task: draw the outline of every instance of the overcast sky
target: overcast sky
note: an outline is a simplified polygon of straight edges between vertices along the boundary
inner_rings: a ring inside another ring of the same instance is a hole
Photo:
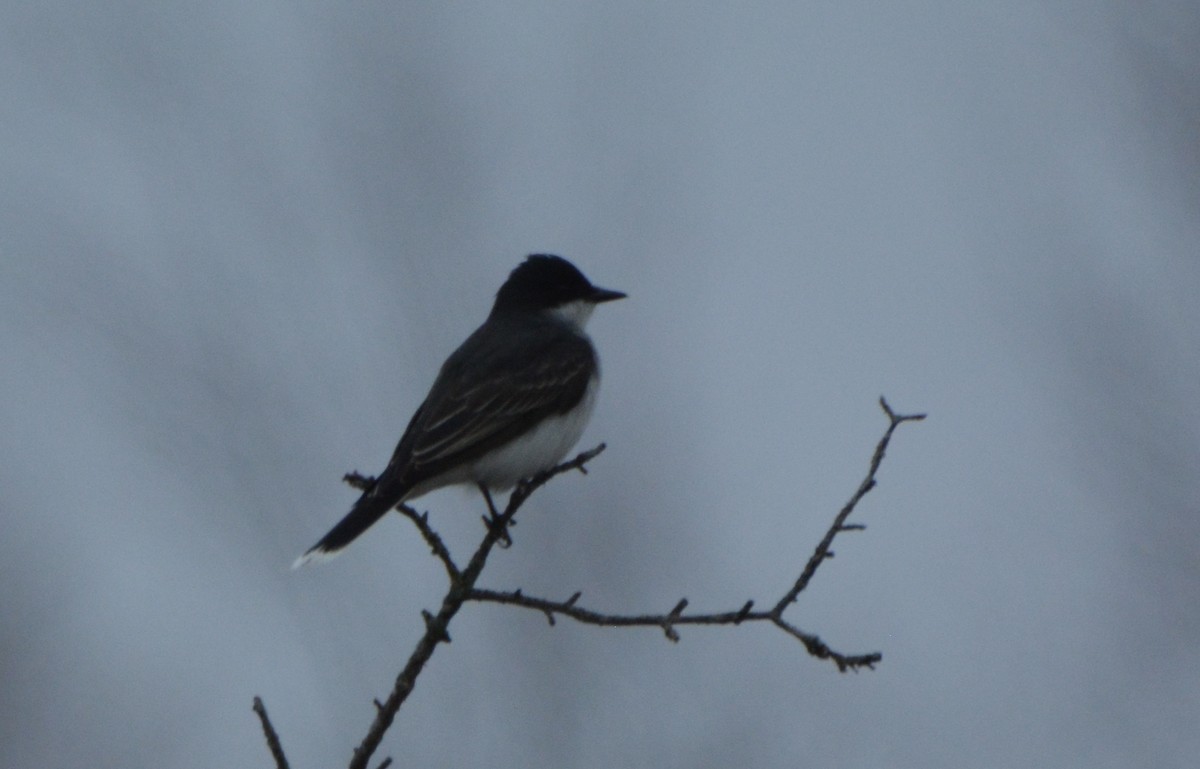
[[[630,299],[600,308],[589,327],[605,366],[599,404],[582,445],[610,444],[588,475],[559,478],[527,504],[512,549],[495,553],[481,584],[562,598],[580,589],[589,609],[632,613],[668,611],[682,595],[699,611],[778,599],[861,477],[886,422],[875,399],[930,419],[901,429],[856,523],[788,617],[844,653],[883,652],[878,670],[842,675],[769,627],[685,628],[677,645],[653,629],[598,630],[498,606],[467,606],[380,749],[404,767],[1191,767],[1200,753],[1200,40],[1200,10],[1192,3],[665,3],[421,5],[391,2],[7,3],[0,31],[0,742],[0,766],[271,766],[250,700],[264,697],[295,768],[345,765],[444,589],[444,573],[409,525],[392,515],[328,566],[287,569],[354,501],[342,472],[379,472],[445,356],[485,317],[496,288],[527,252],[558,252]],[[481,535],[477,496],[453,489],[420,500],[460,558]]]

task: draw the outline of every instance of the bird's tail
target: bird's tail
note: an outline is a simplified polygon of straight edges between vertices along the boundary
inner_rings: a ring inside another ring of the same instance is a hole
[[[334,557],[402,500],[402,495],[391,494],[376,484],[359,498],[348,513],[319,541],[296,560],[291,567],[295,569],[310,563],[326,561]]]

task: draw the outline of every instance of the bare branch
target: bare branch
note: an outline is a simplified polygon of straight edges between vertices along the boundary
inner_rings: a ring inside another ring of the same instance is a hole
[[[433,553],[441,561],[447,572],[448,578],[452,583],[461,577],[461,572],[439,534],[428,524],[428,513],[419,513],[414,509],[403,503],[396,507],[397,511],[412,522],[418,529]]]
[[[519,590],[505,592],[476,588],[468,594],[468,600],[517,606],[537,610],[550,617],[561,615],[585,624],[606,627],[629,627],[644,626],[661,628],[669,640],[676,642],[680,639],[674,626],[685,625],[739,625],[745,622],[763,621],[772,623],[800,641],[812,656],[832,661],[842,672],[863,667],[871,668],[883,658],[879,652],[850,655],[834,651],[817,636],[803,631],[784,620],[781,613],[774,609],[763,611],[752,611],[753,601],[734,611],[704,614],[685,614],[681,613],[630,615],[606,614],[578,606],[568,601],[561,602],[525,595]]]
[[[451,581],[458,578],[460,571],[443,541],[435,530],[428,524],[428,513],[418,513],[415,509],[404,503],[401,503],[394,508],[399,513],[410,520],[417,528],[431,549],[432,553],[441,560]],[[364,491],[374,486],[376,479],[372,477],[364,476],[355,471],[343,475],[343,481],[354,488]]]
[[[271,723],[264,704],[260,697],[254,696],[252,709],[258,715],[268,747],[276,764],[276,769],[289,769],[289,765],[278,736]]]
[[[909,421],[919,421],[925,419],[925,415],[897,416],[881,395],[880,404],[889,420],[889,426],[874,451],[867,474],[852,497],[837,515],[793,586],[780,600],[776,606],[776,611],[781,613],[786,606],[794,602],[796,598],[807,586],[822,562],[833,555],[829,550],[837,534],[847,529],[845,522],[862,498],[876,486],[876,476],[893,433],[900,424]]]
[[[655,626],[661,628],[669,640],[678,642],[677,625],[738,625],[745,622],[762,621],[770,622],[801,642],[810,654],[818,658],[830,660],[843,672],[864,667],[872,669],[883,658],[879,652],[847,655],[833,650],[817,636],[803,631],[783,619],[784,612],[807,586],[821,563],[834,556],[830,548],[837,533],[865,529],[863,525],[845,523],[858,503],[876,484],[875,478],[892,435],[902,422],[924,420],[925,415],[900,416],[894,413],[882,397],[880,403],[889,420],[889,426],[874,451],[867,474],[852,497],[836,516],[796,581],[771,610],[753,611],[754,601],[749,601],[738,610],[706,614],[683,614],[688,602],[684,598],[666,615],[611,615],[577,606],[580,593],[576,592],[565,603],[526,595],[520,590],[506,592],[475,588],[468,591],[467,600],[513,605],[543,612],[553,626],[555,614],[565,616],[582,623],[608,627],[631,626]]]

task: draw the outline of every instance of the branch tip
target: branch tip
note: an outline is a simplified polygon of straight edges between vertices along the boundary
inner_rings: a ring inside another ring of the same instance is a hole
[[[276,764],[276,769],[289,769],[289,765],[277,733],[272,725],[263,702],[259,696],[254,696],[252,710],[257,714],[270,752]]]
[[[893,427],[903,422],[912,421],[923,421],[928,415],[924,413],[919,414],[903,415],[897,414],[890,406],[887,402],[885,397],[881,396],[879,402],[881,407],[891,422]]]

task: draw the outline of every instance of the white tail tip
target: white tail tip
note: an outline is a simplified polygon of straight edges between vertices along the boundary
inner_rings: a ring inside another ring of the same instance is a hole
[[[330,551],[314,548],[297,558],[292,564],[291,569],[295,570],[311,564],[323,563],[333,559],[341,552],[340,550]]]

